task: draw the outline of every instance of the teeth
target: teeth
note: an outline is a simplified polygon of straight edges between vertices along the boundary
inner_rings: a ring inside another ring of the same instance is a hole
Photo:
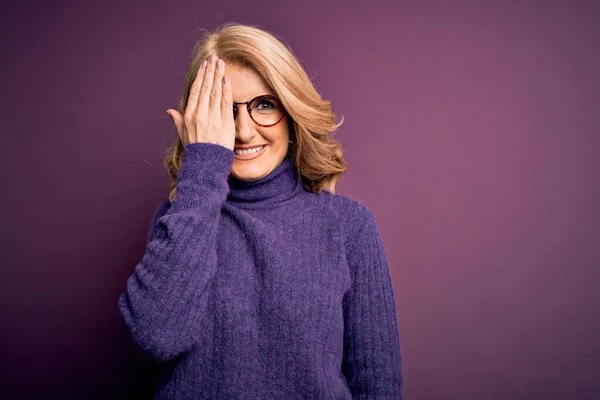
[[[258,146],[260,147],[250,148],[252,149],[242,150],[237,149],[236,148],[235,153],[239,155],[242,154],[250,154],[255,153],[261,150],[265,146]]]

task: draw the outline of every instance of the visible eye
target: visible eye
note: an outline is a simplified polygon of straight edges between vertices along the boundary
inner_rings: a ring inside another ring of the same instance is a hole
[[[268,109],[272,109],[276,108],[276,105],[274,103],[270,101],[265,99],[261,99],[256,107],[256,109],[261,110]]]

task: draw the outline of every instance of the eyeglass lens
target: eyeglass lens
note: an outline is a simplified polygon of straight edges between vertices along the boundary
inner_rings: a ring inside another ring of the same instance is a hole
[[[281,119],[283,112],[283,107],[277,98],[273,96],[258,96],[250,101],[250,116],[257,124],[268,125],[276,123]],[[237,116],[238,106],[234,106],[234,120]]]

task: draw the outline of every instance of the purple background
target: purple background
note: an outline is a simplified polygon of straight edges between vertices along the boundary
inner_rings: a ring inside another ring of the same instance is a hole
[[[1,219],[2,313],[2,398],[150,398],[157,367],[137,360],[120,321],[116,302],[142,253],[151,214],[167,192],[169,179],[161,166],[161,150],[174,132],[164,110],[176,106],[191,49],[199,35],[197,28],[212,29],[226,21],[257,24],[283,38],[300,58],[323,96],[332,100],[336,115],[347,118],[338,133],[349,168],[337,191],[360,199],[374,211],[383,237],[395,289],[404,358],[405,395],[407,399],[596,399],[600,390],[600,210],[600,160],[600,6],[595,2],[561,1],[432,2],[335,2],[239,1],[113,2],[25,2],[3,7],[0,28],[2,44],[1,83],[2,118],[1,173],[3,215]]]

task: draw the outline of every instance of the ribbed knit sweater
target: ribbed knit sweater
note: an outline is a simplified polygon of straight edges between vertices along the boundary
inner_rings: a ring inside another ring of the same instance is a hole
[[[157,207],[151,222],[144,255],[127,281],[126,290],[119,296],[119,306],[123,322],[140,355],[163,363],[154,399],[401,399],[402,383],[400,340],[392,285],[383,244],[373,213],[361,202],[348,196],[322,191],[316,195],[305,189],[290,158],[286,158],[266,176],[254,181],[241,181],[230,174],[235,153],[226,147],[211,143],[191,143],[184,148],[174,201],[165,200]]]

